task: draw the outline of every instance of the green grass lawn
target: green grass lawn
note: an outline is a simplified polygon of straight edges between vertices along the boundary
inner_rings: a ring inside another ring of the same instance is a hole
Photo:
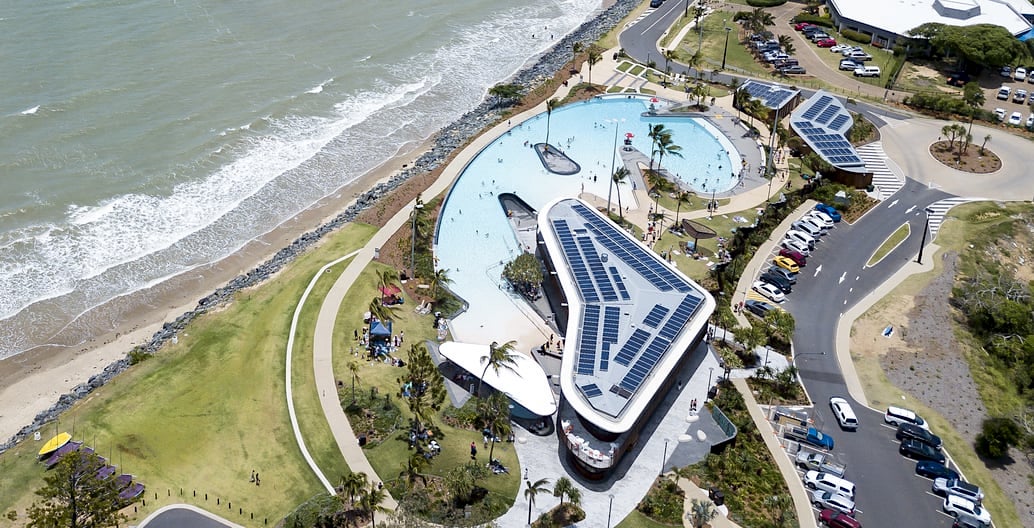
[[[620,523],[616,525],[616,528],[671,528],[672,525],[669,525],[658,522],[651,519],[637,510],[633,510],[630,514],[623,519]]]
[[[909,236],[910,232],[909,224],[903,224],[883,242],[880,247],[876,250],[865,266],[872,266],[881,261],[884,257],[901,243]]]
[[[699,252],[708,257],[709,261],[695,259],[687,255],[680,247],[687,242],[692,244],[693,240],[690,236],[680,236],[670,232],[666,228],[665,232],[655,244],[654,249],[659,253],[666,252],[672,249],[678,250],[680,254],[672,254],[672,261],[681,271],[694,280],[701,281],[709,276],[708,262],[715,262],[717,258],[718,242],[717,238],[698,240]],[[715,215],[712,219],[702,218],[693,220],[715,230],[719,237],[732,238],[734,227],[750,225],[758,215],[754,208],[738,212],[722,215]],[[732,219],[737,216],[742,216],[747,219],[748,223],[738,223]]]
[[[377,272],[388,268],[380,263],[371,263],[362,273],[349,291],[346,302],[342,304],[335,326],[335,339],[334,370],[337,379],[344,381],[345,387],[340,393],[345,406],[351,402],[350,374],[347,365],[352,360],[360,361],[359,390],[368,390],[376,386],[380,395],[391,394],[393,401],[402,408],[403,423],[398,424],[399,430],[380,443],[368,446],[364,451],[378,475],[386,481],[397,478],[411,452],[407,441],[396,438],[397,434],[404,434],[408,429],[412,414],[399,395],[399,378],[405,374],[405,369],[392,367],[385,363],[366,360],[365,354],[353,355],[352,349],[356,347],[352,329],[361,328],[363,314],[376,293]],[[435,458],[427,473],[443,477],[448,471],[469,461],[469,443],[477,442],[480,461],[487,463],[489,454],[482,447],[482,437],[480,432],[452,427],[445,424],[439,419],[434,420],[443,433],[438,439],[442,447],[442,454]],[[409,298],[397,311],[393,327],[394,333],[405,332],[405,340],[398,355],[407,361],[410,345],[437,338],[432,328],[433,316],[416,314],[413,309],[421,303]],[[497,444],[493,455],[512,471],[507,475],[492,475],[482,484],[505,503],[512,504],[520,484],[520,466],[512,445],[504,442]],[[445,407],[450,405],[446,399]]]
[[[261,525],[266,518],[273,524],[302,501],[323,489],[301,456],[291,428],[284,399],[285,345],[292,314],[301,293],[314,273],[325,261],[361,246],[375,230],[370,226],[351,224],[329,237],[319,249],[309,252],[262,287],[242,292],[232,304],[197,319],[179,336],[178,343],[166,346],[160,353],[116,378],[63,416],[60,429],[69,431],[147,486],[146,505],[140,505],[135,520],[170,502],[186,502],[209,508],[242,525]],[[32,493],[39,485],[43,469],[34,462],[31,440],[0,456],[0,511],[21,510],[32,501]],[[317,448],[327,442],[315,411],[304,394],[299,396],[302,421],[315,436],[309,444],[322,462],[340,469],[343,465]],[[248,482],[252,469],[260,472],[261,486]]]
[[[755,60],[745,45],[740,42],[740,36],[739,26],[732,22],[733,12],[729,11],[715,11],[702,20],[703,36],[701,52],[705,62],[700,67],[705,70],[717,69],[722,64],[723,54],[725,50],[726,33],[725,26],[733,28],[729,35],[726,62],[727,69],[734,70],[739,70],[763,77],[770,75],[770,71]],[[676,49],[676,56],[678,60],[685,63],[698,51],[699,35],[695,29],[688,33]]]

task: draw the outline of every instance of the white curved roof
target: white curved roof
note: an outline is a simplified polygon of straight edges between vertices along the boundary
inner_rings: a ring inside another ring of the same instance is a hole
[[[964,26],[987,23],[1002,26],[1015,36],[1030,29],[1031,25],[1022,15],[1031,10],[1028,2],[1019,2],[1012,0],[831,0],[834,9],[844,17],[899,35],[908,35],[909,31],[925,23],[937,23],[956,26]]]
[[[672,370],[677,366],[706,325],[716,303],[710,294],[633,237],[605,218],[588,203],[577,199],[561,199],[549,203],[539,214],[539,231],[569,306],[569,314],[561,370],[561,388],[566,401],[582,417],[603,430],[620,434],[628,431],[637,422]]]
[[[544,371],[532,358],[520,353],[514,353],[515,364],[514,369],[500,368],[497,374],[491,367],[485,373],[484,382],[506,395],[514,401],[539,416],[550,416],[556,412],[557,406],[552,389]],[[489,345],[455,342],[447,342],[439,345],[439,353],[479,379],[486,365],[481,359],[489,354]]]

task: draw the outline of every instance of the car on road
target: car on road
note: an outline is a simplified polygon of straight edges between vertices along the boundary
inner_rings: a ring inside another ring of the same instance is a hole
[[[650,5],[650,7],[655,8],[661,7],[663,0],[651,0]]]
[[[775,286],[785,294],[792,292],[792,284],[786,279],[780,275],[774,273],[766,272],[759,277],[760,282],[761,281],[769,283]]]
[[[807,243],[788,237],[781,240],[780,247],[783,249],[788,249],[796,252],[806,257],[810,256],[811,251]]]
[[[792,284],[796,284],[797,280],[797,273],[794,273],[787,270],[778,266],[770,266],[766,272],[767,273],[773,273],[778,274],[784,278]]]
[[[801,267],[806,266],[807,260],[804,254],[788,248],[781,248],[778,254],[781,257],[785,257],[789,259],[798,266]],[[794,273],[798,273],[799,271],[788,268],[784,268]]]
[[[778,71],[784,75],[802,75],[807,73],[805,68],[801,66],[797,65],[790,65],[779,69]]]
[[[752,299],[747,299],[744,303],[744,308],[749,312],[763,319],[767,313],[777,309],[772,305],[765,302]]]
[[[823,509],[818,516],[821,523],[830,528],[861,528],[862,526],[858,520],[843,512],[830,509]]]
[[[812,492],[811,503],[820,509],[832,509],[848,515],[854,515],[855,507],[854,501],[842,495],[828,491],[820,490],[816,490]]]
[[[843,478],[824,472],[813,470],[808,470],[803,478],[803,482],[808,489],[821,489],[839,494],[851,499],[855,499],[855,484]]]
[[[953,495],[949,495],[945,497],[942,507],[944,512],[955,517],[970,516],[984,523],[991,524],[991,516],[989,512],[981,506],[966,499]]]
[[[837,45],[837,41],[832,38],[826,38],[817,40],[816,45],[821,48],[829,48],[833,47]]]
[[[924,460],[916,463],[915,474],[932,479],[941,478],[959,478],[959,473],[940,463],[932,461]]]
[[[923,460],[932,460],[943,464],[945,460],[944,454],[932,447],[916,439],[909,438],[902,441],[899,447],[899,453],[904,456],[911,458]]]
[[[864,66],[855,69],[853,73],[855,77],[879,77],[881,74],[881,69],[877,66]]]
[[[800,269],[798,263],[788,257],[780,255],[772,259],[774,264],[793,273],[798,273]]]
[[[958,478],[938,478],[933,481],[932,489],[933,493],[941,496],[954,495],[964,498],[978,504],[983,500],[984,494],[980,488],[974,484],[968,483]]]
[[[1017,89],[1013,94],[1013,102],[1022,104],[1026,100],[1028,92],[1024,89]]]
[[[785,295],[775,286],[769,283],[762,281],[757,281],[752,284],[752,289],[763,296],[776,303],[781,303],[785,301]]]
[[[851,59],[842,59],[839,64],[839,69],[845,71],[853,71],[864,66],[862,63],[855,61]]]
[[[921,441],[937,449],[941,449],[942,445],[942,441],[940,437],[921,427],[910,423],[903,423],[899,425],[895,436],[899,441],[908,438],[913,438]]]
[[[836,418],[842,429],[849,430],[856,430],[859,424],[855,413],[846,399],[839,397],[831,397],[829,401],[832,410]]]
[[[1007,123],[1012,126],[1020,126],[1022,123],[1022,114],[1017,111],[1011,114]]]
[[[838,210],[834,207],[824,203],[819,203],[813,209],[819,211],[829,216],[834,222],[839,222],[842,220],[842,216]]]
[[[1018,81],[1022,81],[1026,80],[1027,74],[1027,70],[1023,67],[1017,67],[1013,73],[1013,79]]]
[[[997,95],[997,99],[1002,100],[1008,100],[1010,96],[1012,88],[1005,86],[999,88]]]
[[[831,474],[837,477],[843,477],[847,467],[833,461],[829,455],[822,453],[813,453],[802,450],[798,452],[795,458],[796,465],[808,471],[816,471]]]
[[[832,450],[834,446],[834,441],[832,437],[813,427],[790,427],[784,431],[784,437],[827,450]]]

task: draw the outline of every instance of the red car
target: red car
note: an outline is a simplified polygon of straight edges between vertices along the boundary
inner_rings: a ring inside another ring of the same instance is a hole
[[[808,27],[812,26],[812,24],[806,22],[802,22],[794,25],[795,30],[801,31]]]
[[[785,257],[790,259],[794,261],[798,266],[802,267],[806,266],[806,258],[800,253],[796,251],[785,248],[781,248],[779,252],[779,256]]]
[[[831,528],[861,528],[861,523],[855,519],[843,513],[828,509],[823,509],[820,514],[820,519],[823,524]]]
[[[837,45],[837,40],[830,38],[828,39],[821,39],[817,42],[817,46],[821,48],[829,48]]]

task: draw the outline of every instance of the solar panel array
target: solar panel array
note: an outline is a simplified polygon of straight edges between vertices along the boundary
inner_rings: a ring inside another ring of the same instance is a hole
[[[603,343],[600,356],[599,370],[606,372],[609,368],[609,354],[611,345],[619,342],[620,307],[614,306],[605,306],[604,311],[603,334],[602,341]]]
[[[622,300],[629,300],[630,298],[628,291],[622,280],[619,272],[616,267],[609,267],[610,273],[619,292],[621,296]]]
[[[587,305],[585,309],[581,332],[579,338],[580,339],[577,370],[578,374],[591,375],[595,374],[595,361],[597,348],[597,344],[599,337],[599,327],[600,305]]]
[[[843,168],[865,167],[864,162],[844,135],[852,122],[849,112],[832,96],[820,92],[802,106],[803,111],[792,115],[792,128],[801,135],[810,146],[832,165]]]
[[[615,361],[619,364],[627,367],[635,356],[636,356],[645,344],[651,333],[642,329],[636,329],[628,340],[624,344],[615,358]]]
[[[579,252],[577,244],[566,220],[558,219],[553,222],[554,229],[560,242],[583,299],[587,303],[599,301],[599,297],[586,265]]]
[[[772,85],[753,81],[747,81],[742,88],[748,92],[751,97],[761,100],[766,107],[774,109],[779,109],[790,99],[799,92],[776,85]]]
[[[653,328],[657,328],[669,311],[667,307],[656,303],[642,323]]]
[[[603,266],[602,261],[595,248],[591,239],[587,236],[577,237],[578,243],[584,257],[589,264],[589,268],[603,298],[604,302],[613,302],[617,301],[617,295]]]
[[[638,359],[619,384],[623,388],[634,393],[648,376],[680,331],[701,303],[701,299],[693,295],[686,295],[681,303],[651,342],[647,349]]]
[[[595,384],[582,385],[581,388],[587,397],[591,398],[599,396],[603,394],[602,390]]]

